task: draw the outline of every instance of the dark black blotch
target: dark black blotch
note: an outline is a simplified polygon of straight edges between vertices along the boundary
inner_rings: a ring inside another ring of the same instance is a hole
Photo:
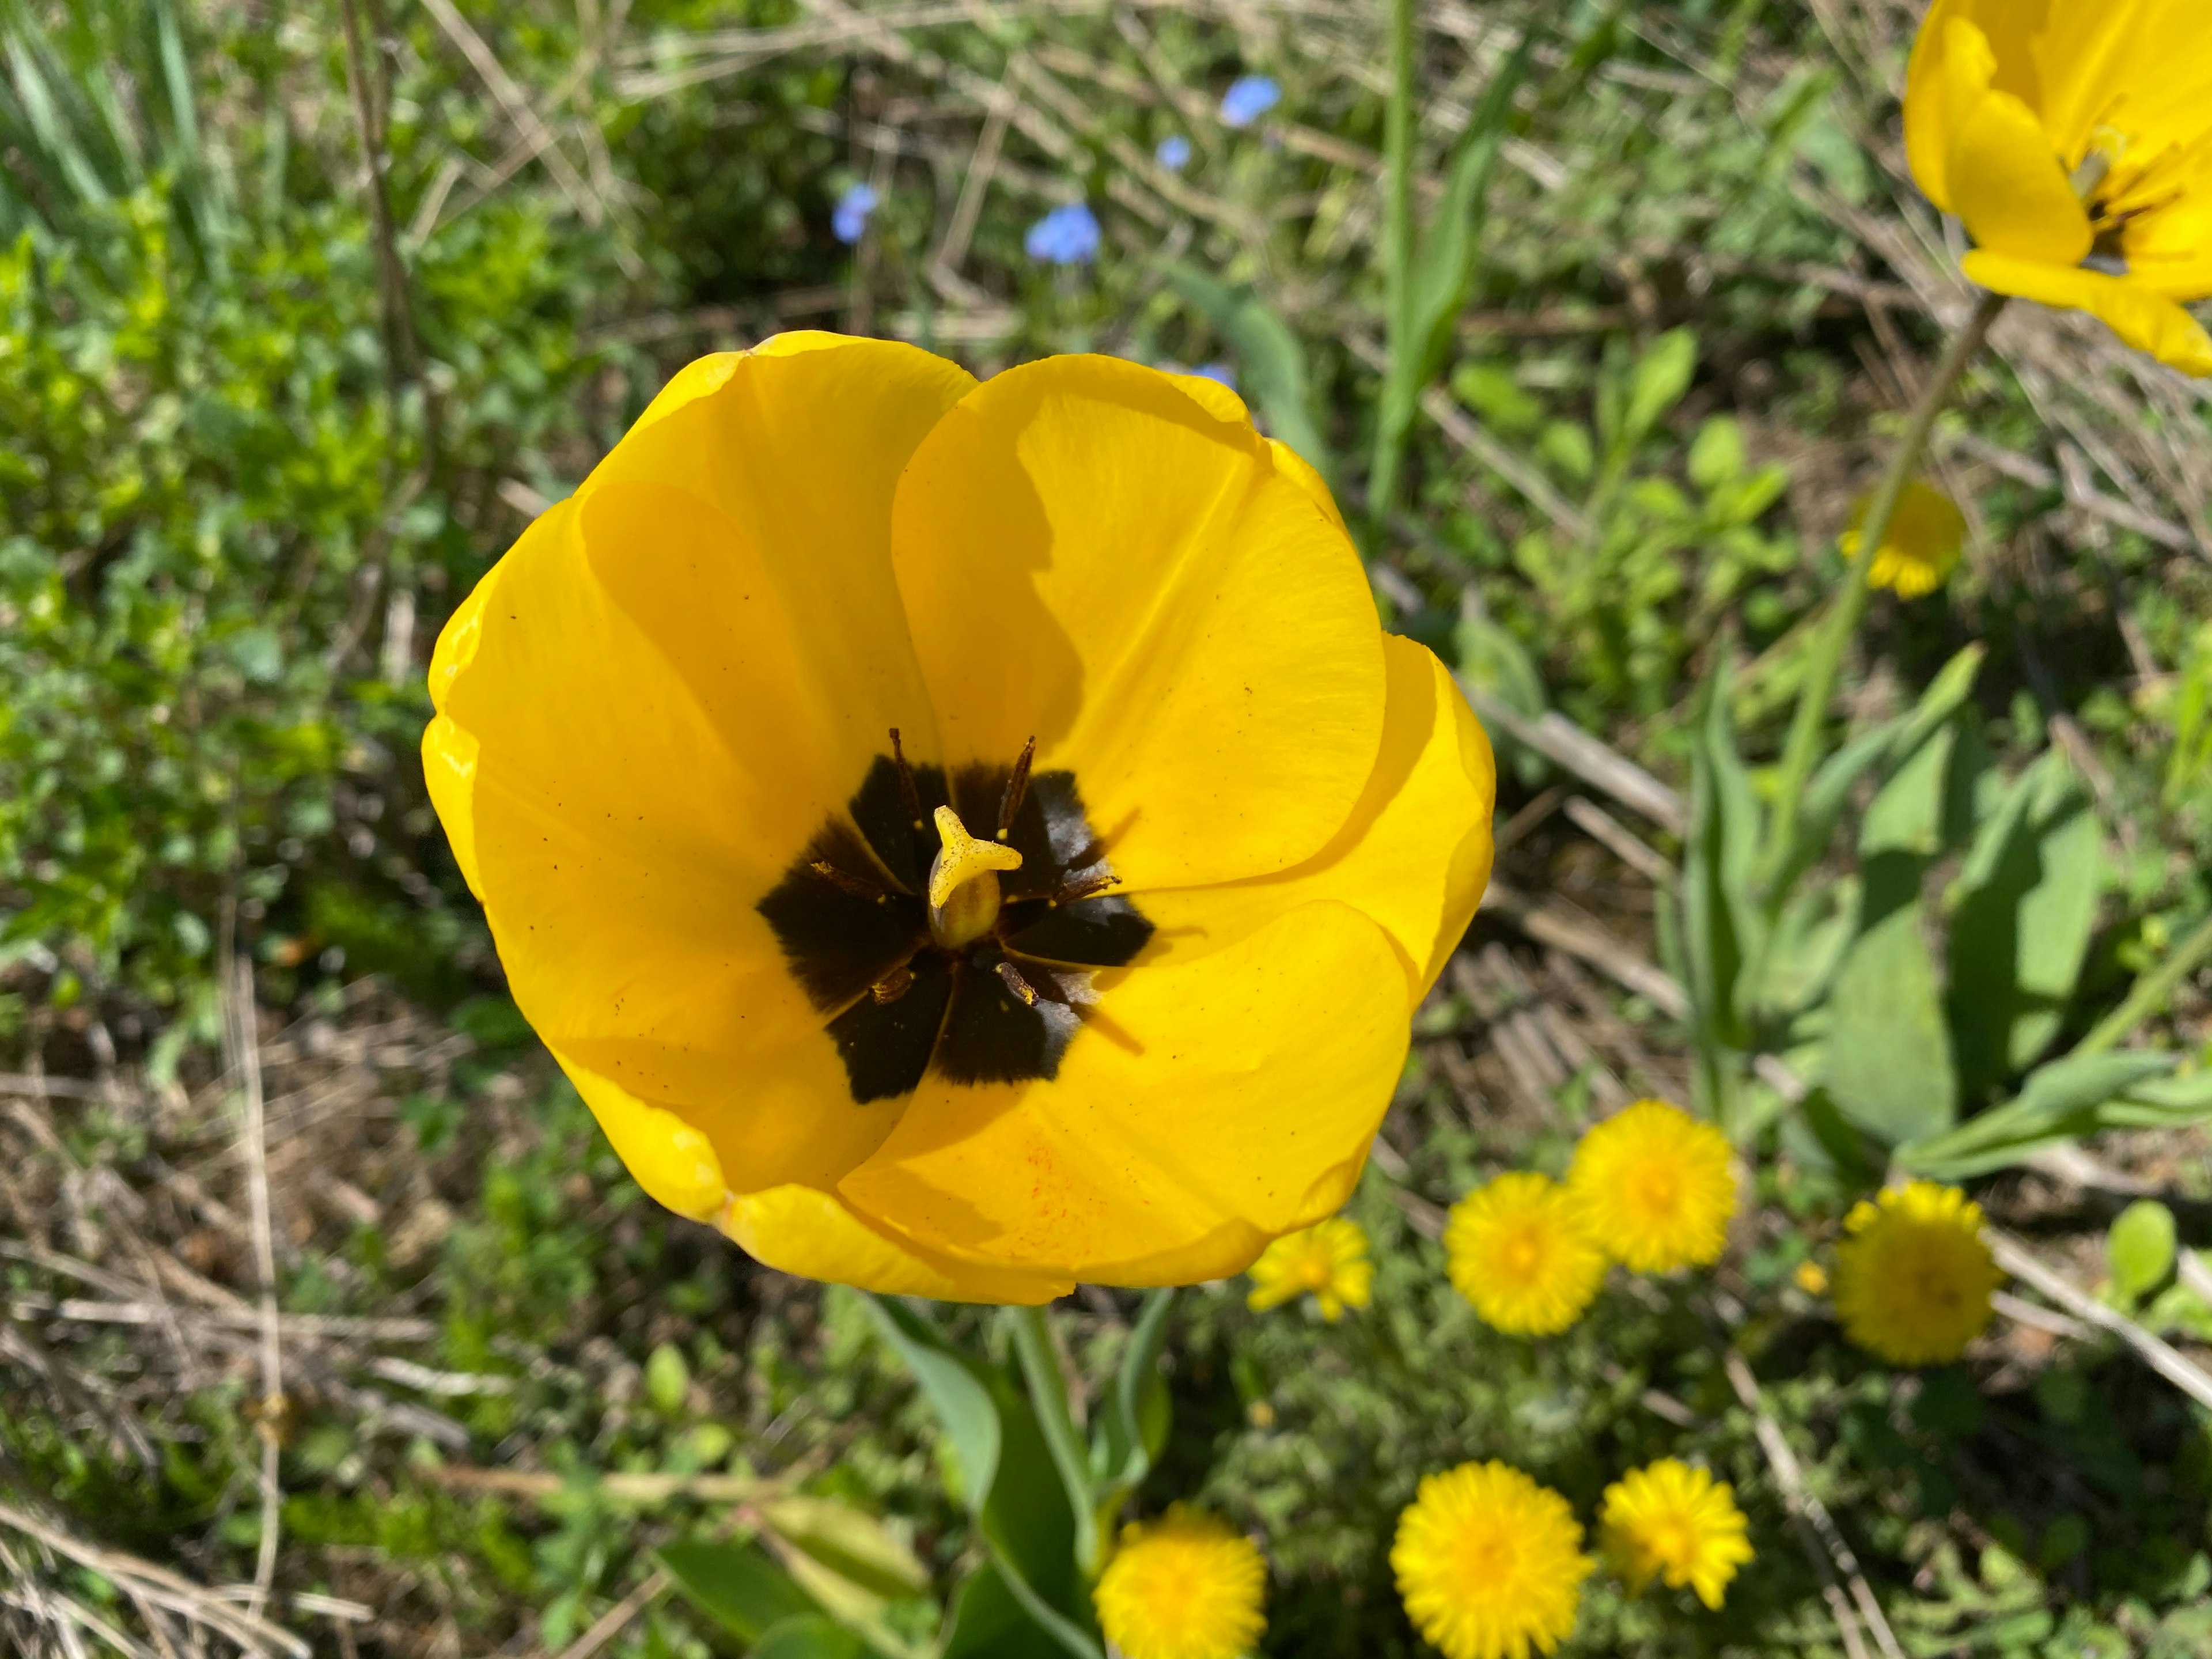
[[[951,1081],[969,1085],[1054,1078],[1060,1058],[1081,1021],[1078,1011],[1059,999],[1058,986],[1049,980],[1029,981],[1041,994],[1035,1006],[1027,1005],[995,972],[1000,953],[987,948],[969,952],[957,967],[952,1003],[935,1054],[935,1071]]]
[[[920,822],[918,827],[895,760],[878,756],[848,805],[853,819],[882,864],[908,891],[919,895],[925,890],[927,871],[939,847],[933,820],[934,808],[948,802],[944,770],[932,764],[911,767]]]
[[[913,962],[913,981],[903,994],[890,1002],[878,1003],[872,994],[865,994],[828,1027],[846,1069],[854,1103],[904,1096],[917,1087],[928,1066],[954,988],[951,961],[939,951],[921,953]]]
[[[832,821],[817,832],[784,877],[756,907],[769,922],[796,978],[816,1009],[825,1012],[842,1006],[907,960],[928,939],[926,908],[921,898],[884,888],[883,873],[858,835],[844,823]],[[828,863],[850,878],[846,885],[813,869],[816,863]],[[853,884],[874,888],[880,897],[849,890]]]
[[[1153,935],[1154,927],[1127,899],[1112,896],[1101,896],[1054,907],[1036,902],[1009,908],[1003,935],[1009,948],[1020,954],[1066,963],[1096,967],[1119,967],[1133,961]]]

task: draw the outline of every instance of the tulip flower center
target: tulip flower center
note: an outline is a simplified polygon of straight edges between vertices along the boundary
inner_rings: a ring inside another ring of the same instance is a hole
[[[1010,765],[973,764],[952,770],[909,762],[894,731],[890,755],[876,757],[856,794],[830,816],[757,907],[781,945],[787,965],[837,1048],[855,1103],[908,1095],[930,1074],[957,1085],[1049,1079],[1088,1017],[1096,970],[1130,963],[1153,934],[1152,926],[1127,899],[1108,891],[1118,880],[1086,816],[1073,772],[1031,773],[1033,743]]]

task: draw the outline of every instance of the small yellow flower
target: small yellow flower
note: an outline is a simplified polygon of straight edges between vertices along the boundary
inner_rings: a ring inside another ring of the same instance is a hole
[[[1916,1181],[1856,1205],[1844,1223],[1847,1236],[1837,1250],[1834,1302],[1845,1334],[1854,1343],[1896,1364],[1943,1364],[1957,1358],[1991,1318],[1990,1295],[2002,1278],[1982,1236],[1983,1212],[1958,1188]]]
[[[1605,1490],[1601,1523],[1606,1552],[1632,1593],[1640,1595],[1656,1575],[1674,1589],[1689,1584],[1709,1609],[1722,1607],[1727,1585],[1754,1553],[1747,1538],[1747,1524],[1728,1484],[1715,1480],[1708,1470],[1668,1458],[1632,1472]]]
[[[1724,1248],[1728,1222],[1735,1206],[1736,1189],[1729,1141],[1719,1129],[1661,1101],[1644,1099],[1589,1131],[1577,1149],[1568,1182],[1570,1192],[1584,1208],[1591,1231],[1612,1257],[1637,1272],[1659,1272],[1716,1261]]]
[[[1913,46],[1904,103],[1906,149],[1913,177],[1938,209],[1956,214],[1976,246],[1961,264],[1966,278],[1996,292],[2093,313],[2124,341],[2192,375],[2212,375],[2212,338],[2183,307],[2212,295],[2212,7],[2189,0],[1935,0]]]
[[[1450,1280],[1486,1322],[1508,1335],[1553,1335],[1573,1325],[1595,1297],[1607,1267],[1605,1255],[1587,1231],[1580,1208],[1566,1190],[1539,1173],[1511,1173],[1500,1176],[1462,1200],[1452,1210],[1444,1236]]]
[[[1584,1534],[1564,1498],[1505,1463],[1492,1462],[1464,1465],[1421,1480],[1416,1500],[1401,1516],[1389,1559],[1408,1615],[1423,1637],[1450,1659],[1526,1659],[1531,1649],[1549,1655],[1576,1627],[1582,1584],[1595,1564],[1580,1551]]]
[[[1964,544],[1966,523],[1962,514],[1947,495],[1917,478],[1906,483],[1867,578],[1872,586],[1889,588],[1905,599],[1922,597],[1939,587],[1956,566]],[[1846,560],[1856,562],[1863,542],[1861,531],[1872,497],[1863,495],[1854,504],[1850,526],[1839,538],[1839,548]]]
[[[1127,1659],[1235,1659],[1252,1650],[1264,1630],[1265,1567],[1260,1551],[1251,1540],[1210,1515],[1176,1504],[1159,1521],[1127,1526],[1093,1594],[1102,1629],[1113,1647]]]
[[[1829,1279],[1827,1273],[1817,1262],[1808,1259],[1799,1263],[1793,1273],[1793,1281],[1798,1289],[1808,1296],[1816,1297],[1825,1294],[1828,1288]]]
[[[1310,1291],[1326,1321],[1335,1323],[1347,1306],[1362,1310],[1370,1303],[1373,1271],[1364,1233],[1356,1223],[1340,1216],[1274,1241],[1249,1270],[1255,1284],[1247,1304],[1256,1312],[1269,1310]]]

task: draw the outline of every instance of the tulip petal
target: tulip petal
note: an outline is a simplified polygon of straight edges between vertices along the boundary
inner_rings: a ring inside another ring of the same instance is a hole
[[[1396,635],[1384,636],[1389,693],[1383,738],[1375,770],[1345,826],[1318,854],[1291,869],[1242,882],[1130,895],[1158,932],[1145,965],[1202,954],[1254,933],[1297,905],[1319,899],[1336,899],[1364,912],[1383,927],[1401,954],[1410,1006],[1425,995],[1466,930],[1488,879],[1496,773],[1489,741],[1446,669],[1425,647]]]
[[[833,1195],[806,1186],[786,1185],[732,1198],[720,1225],[734,1242],[764,1265],[801,1277],[850,1285],[878,1293],[915,1296],[948,1301],[1039,1305],[1071,1292],[1074,1281],[1064,1276],[1036,1275],[958,1261],[924,1249],[866,1223]]]
[[[1384,672],[1372,599],[1356,550],[1245,422],[1220,420],[1170,376],[1115,359],[1064,356],[1006,371],[969,394],[920,447],[900,488],[893,517],[896,572],[948,761],[1006,764],[1035,735],[1038,770],[1067,767],[1123,880],[1152,886],[1226,879],[1279,869],[1315,853],[1342,823],[1372,767],[1382,726]]]
[[[432,668],[443,723],[425,741],[434,799],[482,896],[518,1004],[550,1047],[645,1103],[677,1112],[706,1136],[738,1188],[832,1180],[881,1139],[897,1103],[854,1108],[836,1048],[757,906],[828,817],[840,810],[898,723],[924,753],[934,739],[890,571],[889,503],[905,456],[968,382],[960,372],[908,348],[854,341],[717,360],[684,376],[572,500],[540,518],[447,628]]]
[[[726,1197],[722,1167],[709,1141],[700,1131],[673,1113],[641,1102],[623,1089],[556,1051],[554,1055],[585,1100],[618,1156],[647,1194],[675,1212],[702,1220],[719,1212]]]
[[[1987,38],[1972,23],[1956,19],[1948,25],[1944,62],[1946,118],[1949,131],[1946,181],[1951,204],[1978,245],[1994,251],[2063,265],[2076,264],[2090,252],[2094,238],[2087,215],[2036,114],[2020,96],[1992,88],[1996,64]]]
[[[1936,0],[1917,35],[1909,62],[1904,108],[1905,135],[1909,167],[1922,191],[1942,212],[1954,211],[1948,187],[1948,160],[1953,137],[1947,98],[1948,24],[1953,19],[1972,16],[1974,0]]]
[[[1310,903],[1212,954],[1102,976],[1100,1004],[1049,1080],[977,1088],[927,1079],[884,1146],[838,1183],[839,1193],[863,1216],[951,1256],[1109,1284],[1184,1283],[1241,1271],[1273,1237],[1312,1222],[1349,1188],[1396,1085],[1408,1041],[1403,968],[1382,928],[1348,905]]]
[[[2126,163],[2193,143],[2212,127],[2212,10],[2200,0],[2122,0],[2116,3],[2061,3],[2029,7],[2011,0],[1979,0],[2001,62],[2019,57],[2033,67],[2017,73],[2033,84],[2041,122],[2066,158],[2078,161],[2099,125],[2108,125],[2127,137]],[[2009,13],[2017,45],[2001,33]]]
[[[473,794],[478,751],[477,740],[448,717],[439,714],[427,726],[422,742],[422,757],[427,790],[467,887],[481,903],[484,893],[475,854]]]
[[[2057,307],[2083,310],[2097,317],[2124,341],[2184,373],[2200,377],[2212,376],[2212,336],[2181,306],[2129,279],[2082,269],[2056,266],[1978,250],[1967,255],[1961,266],[1968,279],[1990,290]]]

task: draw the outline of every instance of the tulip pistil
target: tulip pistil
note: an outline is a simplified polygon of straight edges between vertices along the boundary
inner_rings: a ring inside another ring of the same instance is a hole
[[[956,950],[983,936],[996,924],[1003,902],[998,872],[1019,869],[1023,861],[1021,853],[996,841],[979,841],[969,834],[958,816],[950,805],[939,805],[933,815],[942,845],[931,866],[928,878],[929,923],[933,937],[945,949]]]

